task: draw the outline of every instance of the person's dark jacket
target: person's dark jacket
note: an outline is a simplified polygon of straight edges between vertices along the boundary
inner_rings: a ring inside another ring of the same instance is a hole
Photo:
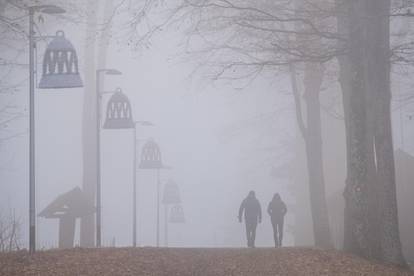
[[[287,208],[285,204],[280,198],[274,197],[272,201],[270,202],[268,206],[267,211],[271,218],[272,219],[282,219],[285,215],[287,212]]]
[[[240,222],[244,211],[244,217],[246,222],[253,223],[257,223],[257,221],[261,222],[262,217],[261,206],[259,202],[255,196],[248,195],[250,196],[247,197],[243,200],[239,209],[239,215],[238,217]]]

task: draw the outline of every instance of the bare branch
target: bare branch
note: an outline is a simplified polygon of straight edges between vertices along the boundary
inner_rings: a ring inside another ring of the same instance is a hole
[[[296,69],[294,64],[290,64],[289,67],[291,82],[292,90],[294,98],[295,104],[296,118],[300,132],[305,140],[307,139],[308,133],[307,127],[305,125],[302,112],[302,105],[298,87],[297,83],[297,79],[296,75],[297,75]]]

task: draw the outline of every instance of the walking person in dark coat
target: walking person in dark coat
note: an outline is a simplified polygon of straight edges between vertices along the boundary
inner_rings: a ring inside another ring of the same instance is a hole
[[[255,191],[250,191],[247,197],[243,200],[239,209],[239,214],[238,218],[240,223],[242,222],[242,216],[244,211],[245,224],[246,226],[247,246],[253,248],[255,247],[255,241],[257,224],[261,222],[262,217],[261,206],[259,202],[255,196]]]
[[[268,206],[267,211],[271,218],[271,221],[273,229],[274,237],[275,247],[282,246],[283,233],[284,217],[287,212],[287,208],[285,204],[278,193],[276,193],[273,197],[272,201],[270,202]]]

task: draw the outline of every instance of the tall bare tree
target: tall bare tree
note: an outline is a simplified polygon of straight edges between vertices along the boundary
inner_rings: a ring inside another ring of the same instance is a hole
[[[124,21],[120,17],[125,15],[125,12],[134,12],[135,17],[131,25],[139,28],[141,22],[140,19],[144,16],[146,11],[150,10],[158,0],[140,1],[135,1],[134,6],[131,2],[114,0],[96,1],[90,0],[87,4],[87,11],[85,54],[84,70],[85,88],[83,110],[83,191],[90,202],[96,202],[96,192],[99,161],[97,157],[98,150],[96,146],[97,128],[97,116],[103,115],[97,113],[98,106],[96,86],[96,69],[106,69],[108,48],[111,43],[111,38],[115,36],[115,32],[124,33],[118,24]],[[93,212],[88,212],[81,218],[80,237],[80,245],[86,247],[90,247],[94,245],[95,229],[95,217]],[[139,35],[135,38],[141,38]]]
[[[83,163],[83,181],[82,185],[84,194],[89,201],[94,203],[96,194],[97,172],[97,155],[95,143],[96,131],[96,98],[95,82],[96,60],[96,34],[98,31],[98,13],[101,2],[88,0],[86,10],[87,16],[84,54],[86,58],[84,64],[84,94],[82,127]],[[95,219],[94,212],[86,212],[80,221],[80,246],[85,247],[92,247],[95,243]]]
[[[341,81],[343,91],[348,153],[348,173],[345,191],[345,249],[362,256],[396,264],[404,264],[399,235],[392,136],[390,107],[391,101],[390,76],[391,57],[390,38],[390,19],[391,4],[389,0],[382,0],[374,1],[337,1],[338,7],[338,29],[346,39],[348,53],[340,59]]]
[[[295,101],[296,115],[299,128],[305,143],[309,183],[309,187],[314,238],[315,244],[326,248],[332,246],[332,238],[330,233],[328,213],[326,200],[325,181],[323,161],[323,149],[322,132],[321,113],[320,94],[325,72],[325,65],[321,62],[308,60],[304,62],[303,76],[304,98],[306,110],[306,114],[305,119],[302,113],[301,102],[297,84],[295,64],[291,63],[289,66],[291,77],[292,89]],[[296,45],[292,48],[307,48],[305,52],[316,52],[323,46],[321,37],[313,34],[312,28],[323,29],[319,27],[325,19],[319,13],[328,7],[326,1],[315,1],[310,5],[305,1],[297,0],[295,7],[295,16],[302,19],[304,21],[308,20],[313,24],[299,21],[295,22],[296,40]],[[306,117],[307,124],[304,122]]]

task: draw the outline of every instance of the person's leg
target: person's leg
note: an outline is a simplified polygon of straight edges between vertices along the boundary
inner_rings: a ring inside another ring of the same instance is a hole
[[[278,225],[279,239],[279,246],[282,246],[283,234],[284,222],[284,218],[281,218],[279,221]]]
[[[251,243],[250,240],[250,230],[248,222],[247,221],[245,222],[246,230],[247,245],[249,248]]]
[[[248,231],[249,240],[248,245],[250,247],[254,247],[255,231],[255,223],[251,221],[250,221],[247,223]]]
[[[252,227],[251,231],[252,229],[251,241],[251,245],[254,249],[255,245],[255,240],[256,234],[257,222],[253,223],[252,222]]]
[[[278,247],[278,228],[277,223],[275,219],[271,219],[272,224],[273,232],[275,247]]]

